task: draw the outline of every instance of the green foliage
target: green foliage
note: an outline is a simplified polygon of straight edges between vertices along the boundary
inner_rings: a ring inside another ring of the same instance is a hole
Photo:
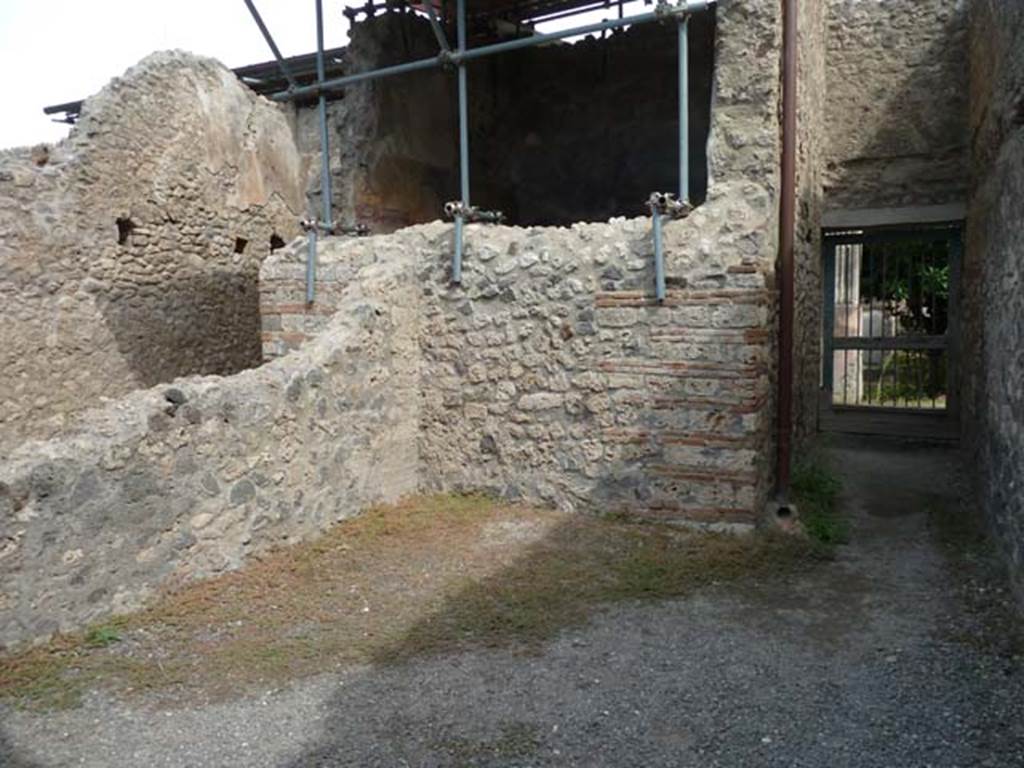
[[[868,365],[865,375],[864,401],[868,403],[895,404],[903,402],[912,405],[926,406],[934,399],[940,407],[945,404],[947,373],[946,356],[930,351],[893,351],[883,353],[883,361],[879,369]]]
[[[919,275],[924,293],[933,295],[943,299],[948,299],[949,293],[949,277],[950,275],[949,264],[943,265],[922,265],[919,269]]]
[[[794,468],[792,479],[792,490],[800,515],[800,520],[807,535],[815,541],[831,546],[846,543],[849,539],[849,522],[840,512],[838,502],[842,484],[835,472],[821,456],[811,456],[798,462]]]
[[[104,648],[121,641],[121,637],[120,633],[116,627],[108,625],[100,625],[89,630],[86,635],[84,641],[85,645],[92,648]]]
[[[897,318],[902,331],[912,333],[941,334],[946,330],[947,323],[950,276],[948,245],[940,241],[909,240],[898,242],[870,244],[865,247],[860,288],[861,303],[881,302],[887,315]]]

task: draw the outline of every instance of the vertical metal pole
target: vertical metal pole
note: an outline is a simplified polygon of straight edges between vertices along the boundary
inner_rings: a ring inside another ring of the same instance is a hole
[[[318,105],[321,151],[321,177],[322,223],[327,232],[333,230],[332,209],[332,194],[330,168],[329,137],[328,132],[325,94],[321,91],[318,97]],[[316,60],[318,85],[322,85],[325,79],[324,50],[324,28],[323,21],[322,0],[315,0],[316,10],[317,53]]]
[[[461,198],[466,207],[470,205],[469,147],[468,118],[467,72],[465,63],[460,63],[458,67],[459,128],[460,142],[460,170]],[[458,36],[458,49],[460,53],[466,50],[466,0],[458,0],[457,12]]]
[[[947,395],[946,410],[950,417],[957,418],[960,411],[960,387],[959,366],[962,354],[961,339],[960,305],[963,256],[963,229],[959,226],[952,234],[948,245],[949,273],[947,308],[947,325],[945,331],[947,342],[945,349],[946,359],[946,389]]]
[[[834,348],[835,326],[836,286],[836,270],[837,248],[836,243],[830,243],[826,240],[823,246],[824,254],[823,286],[824,296],[823,326],[822,331],[823,341],[823,359],[822,386],[828,396],[828,405],[830,409],[834,402],[833,390],[834,384]]]
[[[689,202],[690,187],[689,182],[689,160],[688,99],[688,18],[684,17],[678,24],[678,41],[679,137],[679,200],[683,202]]]
[[[660,211],[656,210],[652,210],[652,219],[655,253],[655,270],[656,292],[656,299],[660,304],[665,300],[666,292],[664,258],[662,236],[662,219]]]
[[[452,265],[452,283],[457,285],[461,283],[463,240],[463,218],[461,214],[457,214],[454,219],[454,253]]]
[[[307,253],[306,274],[306,304],[313,304],[315,296],[316,259],[317,259],[317,230],[315,226],[308,228],[307,237],[307,243],[308,249]]]
[[[465,62],[460,61],[458,65],[458,101],[459,123],[460,177],[460,189],[461,201],[467,208],[470,204],[468,111],[467,82],[467,74]],[[461,214],[455,216],[455,251],[452,268],[452,282],[458,285],[461,281],[463,246],[463,218]],[[457,49],[459,53],[466,51],[466,0],[457,0]]]

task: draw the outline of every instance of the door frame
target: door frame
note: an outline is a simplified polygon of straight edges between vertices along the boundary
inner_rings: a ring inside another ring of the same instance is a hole
[[[956,442],[959,436],[959,296],[961,289],[961,266],[963,251],[963,220],[867,227],[823,228],[822,233],[822,262],[823,288],[821,384],[817,422],[821,431],[884,435]],[[836,248],[841,245],[898,241],[904,238],[948,242],[950,274],[946,332],[941,336],[932,335],[874,338],[835,337]],[[837,404],[833,402],[834,352],[841,349],[874,350],[906,350],[943,349],[947,357],[947,396],[945,409],[919,409],[884,406]]]

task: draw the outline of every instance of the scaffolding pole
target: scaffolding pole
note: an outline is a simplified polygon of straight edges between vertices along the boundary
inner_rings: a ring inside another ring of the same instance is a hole
[[[689,203],[690,194],[689,175],[689,128],[688,113],[689,93],[688,70],[688,18],[684,17],[678,24],[678,44],[679,132],[679,200],[685,203]]]
[[[318,100],[318,110],[321,151],[321,186],[322,224],[326,231],[330,232],[333,228],[333,210],[332,187],[330,168],[330,153],[326,103],[326,93],[320,92]],[[324,28],[323,21],[322,0],[315,0],[316,9],[317,51],[316,63],[318,84],[322,84],[325,80],[324,47]]]
[[[468,97],[467,74],[465,63],[460,59],[457,72],[458,88],[459,153],[460,161],[460,192],[462,207],[468,209],[470,204],[469,147],[468,116]],[[451,279],[454,284],[461,284],[462,268],[464,225],[464,218],[461,210],[455,216],[455,240]],[[457,52],[460,56],[466,52],[466,0],[457,0]]]
[[[255,6],[252,0],[244,0],[245,3],[261,33],[271,50],[281,71],[288,83],[291,90],[295,90],[298,86],[272,36]]]
[[[434,8],[432,2],[428,2],[426,7],[430,24],[440,48],[444,52],[450,52],[450,47],[442,27],[437,16]]]
[[[671,203],[662,195],[660,204],[651,206],[655,245],[656,296],[659,303],[665,299],[665,274],[662,232],[661,208],[668,204],[677,210],[689,208],[688,67],[688,18],[691,13],[706,9],[717,0],[681,0],[676,6],[660,0],[652,12],[598,22],[556,32],[537,34],[471,49],[467,48],[466,0],[457,0],[457,49],[451,52],[432,7],[428,15],[441,50],[437,56],[329,80],[324,80],[322,0],[316,0],[317,28],[317,83],[297,88],[277,48],[251,0],[245,0],[291,86],[288,90],[273,94],[271,98],[277,101],[288,101],[314,95],[318,97],[322,159],[321,192],[323,207],[322,227],[329,233],[333,230],[326,106],[326,94],[362,82],[452,64],[457,65],[460,174],[460,201],[454,217],[454,249],[451,278],[454,284],[461,284],[466,212],[472,210],[470,199],[467,62],[494,55],[541,45],[560,40],[649,22],[676,20],[678,39],[679,135],[679,203]],[[315,234],[310,238],[309,263],[307,267],[307,301],[313,301],[316,241]]]
[[[556,32],[537,34],[493,44],[447,53],[443,52],[438,56],[332,79],[319,83],[273,94],[270,98],[277,101],[288,101],[338,90],[357,83],[442,66],[450,63],[459,64],[498,54],[545,44],[568,38],[639,24],[683,18],[692,13],[705,10],[716,0],[686,0],[677,5],[661,4],[653,11],[619,19],[611,19]]]
[[[307,234],[306,303],[311,305],[315,299],[316,265],[318,253],[318,228],[329,234],[333,231],[332,198],[332,189],[330,171],[330,159],[326,104],[326,96],[322,91],[318,97],[318,114],[321,156],[321,218],[319,222],[314,219],[310,224]],[[322,0],[315,0],[316,24],[316,67],[318,84],[323,84],[325,77],[324,54],[324,33]]]

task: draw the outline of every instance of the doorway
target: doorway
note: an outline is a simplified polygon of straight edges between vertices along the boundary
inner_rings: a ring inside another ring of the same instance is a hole
[[[957,436],[957,296],[963,230],[959,222],[894,228],[827,230],[823,233],[824,284],[822,396],[818,413],[821,430],[955,440]]]

